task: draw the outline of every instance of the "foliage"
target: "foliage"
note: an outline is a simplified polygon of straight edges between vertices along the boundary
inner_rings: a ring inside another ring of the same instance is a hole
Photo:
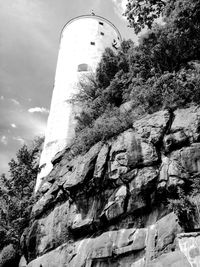
[[[121,105],[123,101],[123,91],[128,87],[131,82],[131,78],[128,74],[129,68],[129,55],[128,51],[134,46],[132,41],[128,40],[129,41],[123,41],[121,47],[117,53],[115,53],[110,49],[106,49],[101,61],[97,69],[97,72],[95,76],[93,75],[86,77],[80,82],[79,87],[79,92],[72,97],[71,102],[78,105],[82,107],[82,112],[76,117],[78,124],[77,122],[76,132],[78,133],[86,127],[92,128],[95,121],[103,114],[108,114],[117,107]]]
[[[133,100],[135,106],[142,106],[144,111],[150,113],[166,108],[171,108],[173,109],[187,106],[187,104],[194,103],[200,104],[200,74],[199,70],[193,69],[187,69],[183,68],[178,72],[171,73],[167,72],[162,75],[153,77],[148,79],[145,83],[136,81],[134,86],[130,93],[129,98]]]
[[[113,137],[131,127],[132,123],[132,119],[129,113],[120,113],[119,109],[116,108],[111,111],[106,113],[105,113],[97,119],[94,122],[90,127],[88,126],[81,130],[76,137],[71,145],[71,153],[75,156],[79,154],[87,152],[94,144],[100,141],[105,141],[112,137]]]
[[[125,15],[129,23],[129,26],[133,28],[136,34],[146,27],[151,29],[157,19],[162,17],[162,19],[170,25],[171,22],[175,24],[176,28],[182,29],[183,31],[190,28],[190,27],[194,28],[197,22],[199,22],[199,18],[200,4],[198,0],[170,0],[166,1],[162,0],[128,0],[128,3],[126,7]]]
[[[151,29],[153,23],[155,19],[159,18],[163,11],[165,6],[166,6],[166,1],[160,0],[128,0],[127,8],[125,13],[124,15],[126,16],[129,23],[129,26],[134,28],[136,34],[140,32],[146,26]]]
[[[185,195],[187,194],[183,191],[184,190],[179,188],[177,198],[173,199],[169,199],[169,206],[168,204],[169,209],[174,211],[174,212],[177,216],[182,227],[184,227],[186,231],[188,231],[194,228],[194,224],[196,219],[195,216],[195,205],[193,201],[191,196]]]
[[[189,61],[194,60],[200,60],[200,2],[197,0],[171,0],[167,1],[155,0],[150,1],[134,0],[129,0],[129,3],[127,7],[126,15],[129,21],[131,27],[133,27],[136,32],[138,32],[147,25],[152,30],[147,32],[144,36],[140,38],[140,46],[139,50],[144,53],[145,57],[152,67],[158,72],[170,71],[171,72],[178,70]],[[159,25],[153,24],[154,20],[162,13],[165,24]],[[155,12],[151,12],[153,8]]]
[[[200,217],[199,208],[200,186],[200,174],[198,173],[197,173],[192,175],[184,188],[178,188],[178,190],[175,195],[176,196],[170,197],[168,195],[168,207],[169,209],[174,211],[178,218],[180,223],[185,229],[186,231],[190,231],[194,228],[195,224],[199,222]]]
[[[95,140],[100,140],[97,128],[97,121],[101,120],[102,124],[108,125],[105,121],[106,117],[110,118],[113,111],[127,101],[131,101],[135,112],[135,119],[139,115],[154,112],[166,108],[174,109],[187,106],[193,103],[199,104],[200,94],[199,82],[200,78],[200,73],[198,60],[200,60],[200,28],[198,14],[199,7],[195,0],[190,0],[187,5],[187,9],[177,0],[173,5],[171,1],[164,7],[166,21],[165,25],[155,25],[152,29],[140,38],[138,47],[131,40],[123,41],[120,48],[114,52],[110,49],[106,49],[104,54],[97,69],[97,73],[85,78],[80,84],[80,91],[72,99],[72,103],[77,104],[81,107],[82,111],[77,117],[76,138],[73,143],[74,147],[76,142],[82,143],[80,135],[85,141],[86,136],[90,136]],[[80,151],[85,151],[92,142],[88,141]],[[192,12],[196,15],[196,19],[191,18]],[[159,1],[151,1],[157,5]]]
[[[94,140],[98,141],[109,135],[105,133],[97,128],[98,122],[101,121],[101,128],[109,127],[112,134],[112,123],[108,124],[106,120],[108,118],[112,121],[112,113],[126,101],[131,101],[135,114],[134,118],[142,114],[155,112],[161,109],[168,108],[174,109],[187,106],[193,103],[199,104],[200,94],[200,72],[199,68],[200,52],[200,2],[196,0],[175,0],[171,1],[153,0],[148,1],[136,0],[128,0],[126,15],[131,25],[137,33],[146,26],[152,29],[139,38],[139,44],[136,46],[131,40],[123,41],[117,51],[113,51],[109,48],[106,49],[97,68],[97,72],[80,83],[80,92],[73,97],[72,102],[81,106],[82,111],[77,117],[76,138],[73,143],[74,148],[77,142],[82,145],[81,150],[79,145],[77,151],[86,151],[94,141],[90,142],[88,136]],[[155,24],[155,19],[161,16],[165,22],[161,25]],[[86,140],[84,145],[81,138]]]
[[[101,88],[106,88],[110,83],[110,82],[117,72],[118,69],[117,64],[117,57],[111,48],[106,48],[104,54],[103,52],[102,58],[98,66],[96,71],[96,75],[98,82],[98,86]]]
[[[32,196],[38,170],[39,170],[38,158],[40,153],[41,145],[43,141],[42,137],[35,140],[30,148],[26,145],[24,145],[17,151],[16,155],[16,159],[12,159],[9,163],[9,169],[10,177],[8,178],[3,174],[0,178],[1,189],[0,192],[0,199],[1,203],[0,212],[0,233],[3,238],[3,242],[1,242],[1,247],[2,247],[9,243],[17,244],[24,229],[27,225],[29,220],[30,209],[33,202],[33,196]]]

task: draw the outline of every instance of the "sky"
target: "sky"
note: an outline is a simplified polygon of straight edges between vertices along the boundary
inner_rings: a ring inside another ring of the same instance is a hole
[[[0,104],[0,174],[8,172],[8,162],[15,157],[17,151],[24,143],[28,143],[36,137],[44,135],[51,101],[59,44],[60,33],[64,24],[72,18],[81,15],[90,14],[92,10],[98,15],[102,16],[110,20],[119,30],[124,39],[128,39],[137,40],[132,28],[128,28],[126,19],[122,16],[127,0],[0,0]]]

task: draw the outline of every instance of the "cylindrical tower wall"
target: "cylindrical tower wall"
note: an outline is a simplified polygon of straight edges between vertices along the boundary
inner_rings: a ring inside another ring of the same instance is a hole
[[[44,146],[40,161],[40,166],[44,166],[39,174],[37,179],[36,190],[37,190],[41,182],[42,177],[46,176],[52,168],[51,160],[57,152],[61,151],[67,145],[68,145],[74,136],[75,124],[73,108],[69,101],[72,95],[77,92],[77,85],[81,76],[95,71],[97,66],[106,47],[110,47],[114,49],[121,43],[121,37],[119,32],[113,24],[104,18],[97,16],[89,15],[87,16],[81,16],[71,20],[64,27],[61,34],[60,46],[59,51],[56,71],[54,87],[51,104],[50,112],[46,129]]]

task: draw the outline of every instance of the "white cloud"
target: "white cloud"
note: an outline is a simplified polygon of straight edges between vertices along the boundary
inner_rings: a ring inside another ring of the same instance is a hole
[[[11,99],[12,102],[16,105],[20,105],[19,101],[18,101],[15,99]]]
[[[15,140],[21,143],[22,144],[26,143],[25,142],[25,140],[19,136],[15,137],[13,137],[13,140]]]
[[[49,113],[49,110],[43,107],[36,107],[28,109],[28,112],[33,113]]]
[[[0,99],[3,100],[5,99],[3,95],[1,97],[0,95]]]
[[[8,140],[6,136],[5,135],[1,137],[0,142],[4,144],[5,145],[9,144],[8,143]]]
[[[12,123],[10,124],[12,128],[17,128],[16,124]]]
[[[125,12],[127,3],[128,3],[128,0],[111,0],[114,4],[114,9],[117,15],[122,19],[127,19],[123,16],[121,15]]]

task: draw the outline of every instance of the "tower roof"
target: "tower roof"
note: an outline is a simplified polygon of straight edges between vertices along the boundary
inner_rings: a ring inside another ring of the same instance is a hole
[[[101,16],[99,16],[93,13],[94,14],[85,15],[81,15],[73,18],[68,21],[63,27],[61,31],[61,37],[62,35],[63,30],[68,26],[68,25],[77,20],[86,18],[90,18],[98,20],[104,21],[112,26],[116,31],[117,32],[121,42],[122,40],[122,38],[120,33],[116,26],[111,22],[107,19]]]

